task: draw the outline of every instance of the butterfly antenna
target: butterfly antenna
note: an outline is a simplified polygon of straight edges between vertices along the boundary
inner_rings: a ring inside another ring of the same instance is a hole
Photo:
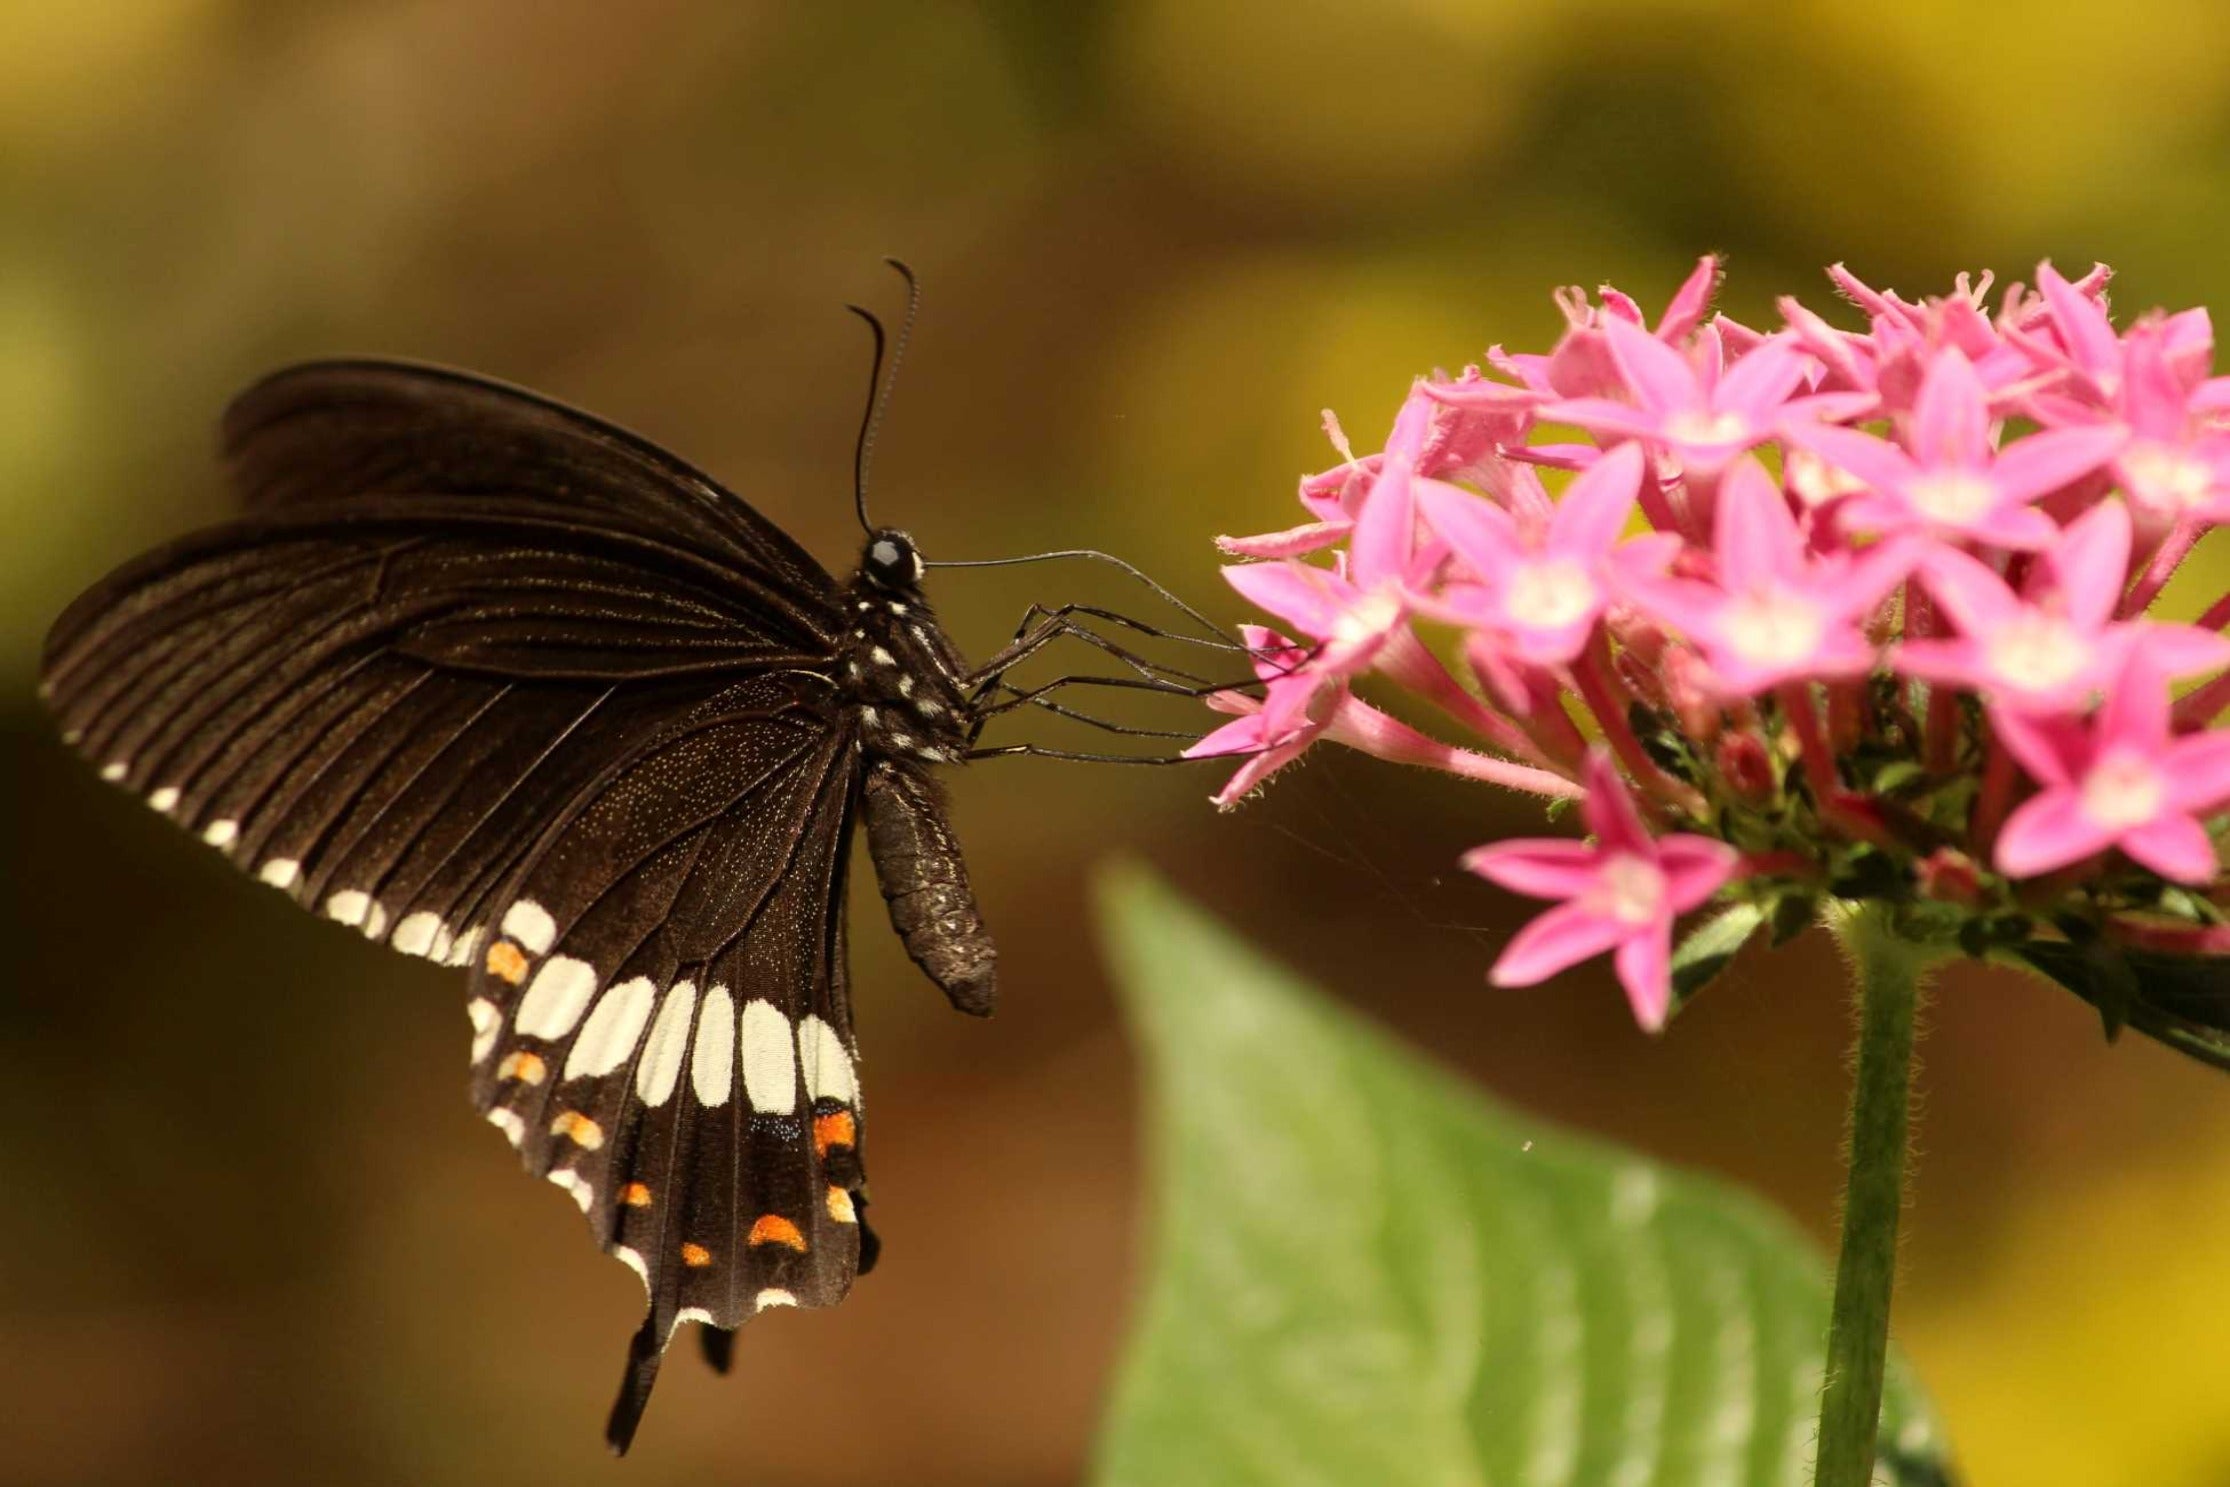
[[[898,272],[907,285],[907,309],[894,343],[888,340],[881,319],[856,303],[844,307],[865,321],[873,334],[874,348],[868,399],[855,446],[855,508],[862,530],[871,534],[874,529],[867,513],[867,490],[874,443],[917,318],[921,294],[918,279],[909,266],[899,259],[886,257],[884,262]],[[886,346],[889,352],[887,378],[885,374]]]

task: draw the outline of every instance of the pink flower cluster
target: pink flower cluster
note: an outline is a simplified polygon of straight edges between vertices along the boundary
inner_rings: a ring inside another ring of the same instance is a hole
[[[2187,625],[2146,614],[2201,536],[2230,517],[2230,377],[2212,376],[2212,329],[2204,309],[2110,321],[2102,266],[2072,283],[2047,265],[1990,304],[1988,277],[1916,303],[1829,271],[1867,324],[1846,330],[1788,298],[1777,327],[1756,330],[1709,311],[1718,265],[1705,258],[1654,324],[1618,291],[1560,294],[1568,329],[1545,355],[1489,350],[1486,368],[1416,382],[1380,451],[1357,455],[1327,413],[1340,462],[1300,483],[1303,525],[1222,542],[1232,586],[1291,632],[1249,628],[1263,695],[1213,699],[1236,717],[1189,752],[1244,759],[1217,802],[1229,806],[1320,739],[1552,797],[1580,797],[1592,841],[1514,841],[1478,848],[1465,865],[1507,889],[1560,902],[1513,941],[1492,971],[1499,985],[1529,984],[1607,950],[1645,1028],[1669,1015],[1674,919],[1712,900],[1893,896],[2042,927],[2077,898],[2107,929],[2157,918],[2173,884],[2209,891],[2219,872],[2208,820],[2230,803],[2230,734],[2209,727],[2230,697],[2230,597]],[[1465,736],[1449,744],[1356,696],[1366,675],[1425,703]]]

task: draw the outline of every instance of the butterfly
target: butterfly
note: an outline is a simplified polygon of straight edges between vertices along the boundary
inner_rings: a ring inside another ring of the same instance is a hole
[[[70,605],[48,636],[41,689],[68,742],[114,781],[298,904],[402,952],[470,970],[471,1097],[526,1164],[576,1200],[602,1247],[640,1275],[649,1298],[606,1433],[625,1452],[679,1325],[697,1321],[709,1361],[725,1370],[735,1329],[771,1308],[833,1306],[874,1263],[844,914],[851,842],[862,824],[891,922],[914,960],[963,1013],[994,1010],[997,960],[931,768],[1034,746],[976,747],[1002,667],[1071,625],[1056,612],[972,671],[923,598],[924,561],[905,532],[871,527],[856,573],[842,583],[739,497],[652,443],[539,395],[468,374],[407,363],[358,360],[301,364],[250,386],[223,415],[222,448],[244,514],[126,564]]]

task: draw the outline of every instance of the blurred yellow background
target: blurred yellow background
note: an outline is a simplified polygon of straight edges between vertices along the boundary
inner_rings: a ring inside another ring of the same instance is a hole
[[[1326,462],[1317,409],[1375,443],[1413,373],[1553,336],[1552,284],[1614,280],[1654,307],[1705,249],[1730,255],[1729,311],[1762,321],[1780,292],[1826,299],[1822,263],[1918,294],[1967,268],[2115,262],[2121,309],[2230,298],[2230,10],[2198,0],[1730,4],[1701,0],[1104,0],[1063,5],[530,0],[0,0],[0,666],[11,822],[0,1043],[0,1482],[1070,1482],[1078,1476],[1135,1277],[1138,1169],[1130,1058],[1083,942],[1085,875],[1109,852],[1142,854],[1324,982],[1525,1105],[1762,1188],[1825,1240],[1832,1226],[1846,1013],[1823,945],[1754,960],[1652,1044],[1599,971],[1528,993],[1490,992],[1481,973],[1522,909],[1449,869],[1460,847],[1532,824],[1512,801],[1356,760],[1318,759],[1232,818],[1204,804],[1220,773],[988,764],[955,781],[956,809],[1006,961],[1003,1016],[961,1026],[863,911],[858,955],[884,1265],[836,1314],[778,1316],[750,1331],[727,1381],[677,1351],[625,1468],[607,1465],[598,1435],[640,1292],[467,1107],[460,983],[294,914],[64,756],[30,697],[40,633],[70,596],[133,551],[224,511],[209,431],[229,392],[277,362],[343,350],[415,355],[526,382],[643,430],[718,474],[839,569],[854,561],[847,478],[865,341],[841,300],[892,301],[883,252],[915,262],[929,301],[879,456],[876,507],[944,557],[1087,543],[1118,549],[1228,617],[1209,537],[1288,523],[1293,476]],[[1975,1484],[2203,1487],[2230,1481],[2230,1082],[2134,1038],[2110,1049],[2075,1001],[2002,976],[1956,972],[1934,1008],[1900,1333],[1941,1402]],[[1095,576],[1046,567],[938,577],[934,594],[964,646],[993,650],[1031,598],[1138,599]]]

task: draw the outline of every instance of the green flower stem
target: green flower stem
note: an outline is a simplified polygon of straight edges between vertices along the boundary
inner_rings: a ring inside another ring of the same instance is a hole
[[[1815,1487],[1867,1487],[1875,1457],[1908,1146],[1910,1072],[1921,983],[1937,952],[1898,936],[1881,908],[1861,904],[1840,915],[1835,925],[1853,964],[1860,1004],[1858,1056],[1848,1131],[1848,1175],[1817,1449]]]

